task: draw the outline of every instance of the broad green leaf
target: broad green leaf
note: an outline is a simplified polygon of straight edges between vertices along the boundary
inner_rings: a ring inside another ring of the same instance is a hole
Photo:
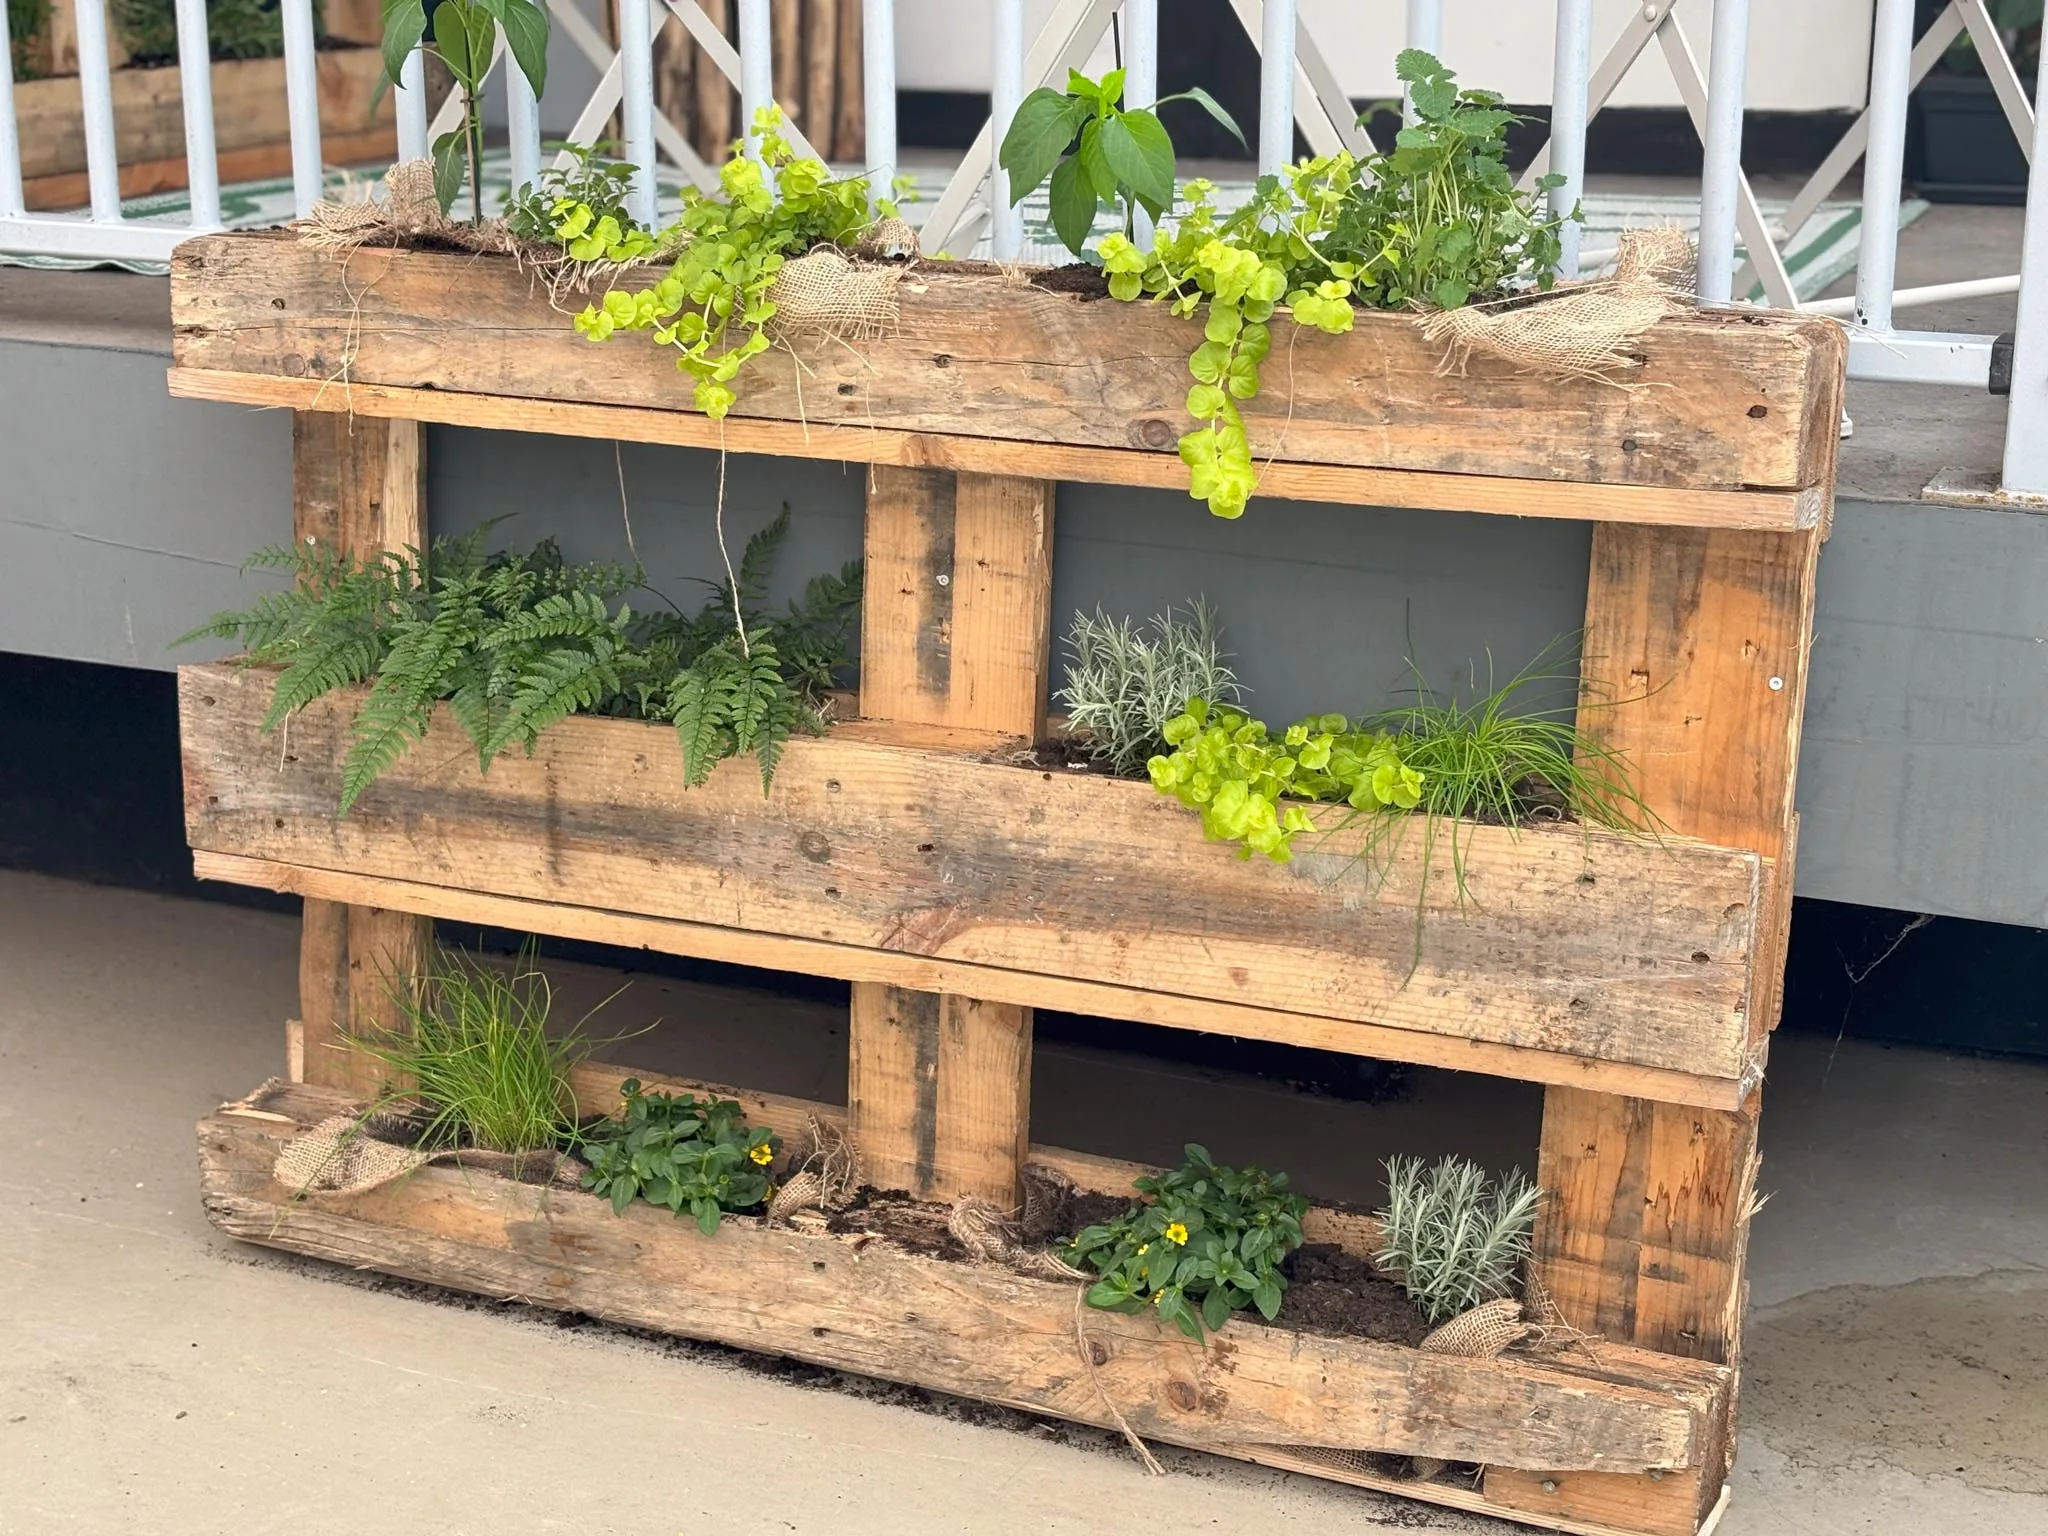
[[[1112,177],[1111,193],[1120,185],[1153,206],[1162,206],[1172,201],[1174,160],[1171,142],[1152,114],[1141,112],[1114,116],[1104,121],[1095,139],[1098,151]]]
[[[1207,92],[1199,88],[1190,88],[1182,92],[1161,99],[1153,105],[1155,109],[1170,102],[1185,100],[1194,102],[1227,130],[1241,146],[1248,148],[1244,135],[1232,115],[1225,109]]]
[[[1117,121],[1113,118],[1106,120],[1092,120],[1082,128],[1076,160],[1099,201],[1115,202],[1119,192],[1117,175],[1108,160],[1104,146],[1104,133]]]
[[[1050,187],[1050,211],[1055,230],[1064,245],[1077,256],[1081,255],[1092,231],[1099,200],[1077,160],[1071,158],[1061,162],[1052,175]]]
[[[1047,88],[1032,91],[1019,106],[1001,146],[1000,161],[1009,178],[1012,203],[1018,202],[1044,182],[1089,116],[1089,104]]]
[[[451,209],[465,179],[466,161],[463,130],[459,128],[437,138],[432,149],[435,194],[444,215]]]
[[[504,30],[507,48],[537,97],[544,93],[547,62],[549,23],[547,11],[532,0],[480,0]]]
[[[405,62],[424,35],[426,24],[424,0],[383,0],[382,7],[383,38],[382,49],[386,78],[390,84],[397,85]]]

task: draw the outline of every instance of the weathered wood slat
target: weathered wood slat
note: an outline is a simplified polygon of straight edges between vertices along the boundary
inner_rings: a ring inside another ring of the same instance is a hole
[[[335,379],[290,377],[179,366],[169,372],[170,392],[175,397],[262,407],[284,407],[500,430],[716,449],[806,459],[1002,474],[1024,474],[1091,483],[1186,490],[1186,469],[1175,456],[1148,451],[1047,444],[867,427],[735,419],[717,422],[690,411],[513,398]],[[1821,490],[1689,490],[1669,487],[1585,484],[1570,486],[1499,476],[1277,462],[1262,465],[1261,496],[1366,507],[1443,508],[1490,514],[1676,526],[1776,530],[1816,527],[1830,498]]]
[[[1637,343],[1647,362],[1627,387],[1529,376],[1481,358],[1448,377],[1411,315],[1363,313],[1350,334],[1290,333],[1266,365],[1263,391],[1244,407],[1259,459],[1552,481],[1560,517],[1583,484],[1795,491],[1820,483],[1833,459],[1834,409],[1845,339],[1833,322],[1779,315],[1702,313],[1665,322]],[[671,410],[687,401],[686,386],[644,337],[591,346],[509,261],[413,251],[322,253],[284,237],[237,235],[187,241],[175,258],[174,315],[178,367]],[[1159,306],[1091,301],[929,265],[904,283],[899,324],[855,350],[832,340],[773,351],[750,364],[737,417],[1153,453],[1173,464],[1196,329]],[[1025,464],[987,467],[1032,474]]]
[[[967,996],[1328,1050],[1710,1108],[1736,1108],[1750,1091],[1744,1082],[1382,1025],[1272,1010],[978,965],[560,903],[544,902],[198,850],[192,860],[197,878],[358,905],[375,905],[462,922],[831,978]]]
[[[881,1243],[769,1230],[746,1218],[731,1218],[714,1240],[648,1206],[614,1216],[608,1204],[583,1194],[542,1190],[465,1169],[429,1169],[361,1197],[296,1200],[269,1177],[277,1150],[297,1129],[345,1106],[339,1095],[295,1085],[272,1085],[241,1111],[230,1105],[199,1126],[200,1156],[208,1217],[233,1236],[434,1283],[738,1345],[1094,1424],[1110,1422],[1105,1393],[1140,1434],[1192,1446],[1244,1442],[1367,1449],[1525,1467],[1638,1471],[1692,1465],[1729,1390],[1724,1369],[1596,1345],[1585,1359],[1468,1361],[1365,1341],[1292,1333],[1238,1321],[1200,1349],[1148,1317],[1085,1313],[1081,1326],[1101,1363],[1092,1374],[1078,1357],[1072,1286],[915,1256]]]
[[[671,732],[626,722],[577,718],[550,730],[533,759],[508,754],[482,778],[466,741],[445,722],[365,795],[347,820],[333,817],[352,696],[331,696],[295,716],[288,749],[256,733],[273,685],[269,673],[210,664],[181,672],[188,837],[196,850],[544,902],[565,903],[1170,994],[1736,1079],[1746,1070],[1749,963],[1763,860],[1675,838],[1659,843],[1574,829],[1461,828],[1469,902],[1461,910],[1443,837],[1424,901],[1417,899],[1424,851],[1418,832],[1404,837],[1383,880],[1335,832],[1284,868],[1239,860],[1203,841],[1193,818],[1144,784],[1026,769],[955,753],[890,745],[882,727],[846,725],[822,740],[792,742],[766,799],[749,763],[722,768],[703,789],[682,789]]]

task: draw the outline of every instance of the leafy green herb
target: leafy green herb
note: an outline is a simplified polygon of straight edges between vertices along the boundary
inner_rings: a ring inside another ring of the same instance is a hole
[[[1356,286],[1362,302],[1374,307],[1421,305],[1445,309],[1501,294],[1512,280],[1527,277],[1548,288],[1561,254],[1558,221],[1542,215],[1542,198],[1564,178],[1554,173],[1541,178],[1530,192],[1517,191],[1505,161],[1507,127],[1518,120],[1495,92],[1457,87],[1454,74],[1426,51],[1410,48],[1397,55],[1396,73],[1409,89],[1416,121],[1398,130],[1393,151],[1375,158],[1353,186],[1324,246],[1328,256],[1357,266]]]
[[[1076,612],[1067,637],[1071,656],[1064,685],[1056,695],[1067,711],[1070,724],[1086,734],[1093,755],[1121,776],[1142,774],[1150,758],[1166,750],[1165,725],[1196,699],[1234,703],[1244,691],[1222,653],[1215,609],[1199,597],[1183,612],[1170,608],[1142,625]]]
[[[14,80],[22,81],[41,77],[47,70],[47,51],[40,45],[51,18],[51,0],[6,0],[6,18]]]
[[[549,25],[546,6],[536,0],[382,0],[383,48],[386,84],[399,87],[406,59],[421,43],[445,64],[463,95],[463,124],[436,140],[432,147],[436,193],[444,212],[451,209],[467,174],[472,193],[472,222],[483,222],[480,164],[482,151],[481,89],[492,62],[499,28],[503,30],[508,51],[537,96],[544,93]]]
[[[435,704],[444,701],[473,744],[481,769],[514,746],[531,754],[542,730],[574,712],[674,722],[684,752],[686,784],[698,785],[725,756],[754,754],[768,787],[783,744],[794,731],[823,729],[818,704],[846,666],[859,602],[859,565],[815,580],[779,617],[761,612],[766,569],[788,525],[787,510],[748,542],[735,590],[721,583],[699,613],[639,614],[618,599],[644,584],[637,566],[569,565],[550,541],[527,553],[483,554],[481,531],[459,540],[436,540],[430,560],[387,553],[365,563],[337,557],[318,546],[265,549],[250,564],[289,571],[299,579],[291,590],[266,595],[246,611],[223,613],[175,643],[206,637],[241,640],[248,662],[282,665],[265,732],[316,698],[350,684],[372,685],[354,717],[343,777],[341,813],[427,733]],[[749,638],[744,652],[734,637],[739,622]]]
[[[753,1210],[765,1202],[772,1187],[767,1171],[780,1149],[779,1139],[766,1128],[749,1127],[737,1101],[645,1092],[636,1078],[620,1084],[624,1102],[621,1116],[584,1131],[582,1152],[590,1165],[582,1186],[609,1200],[620,1215],[638,1198],[692,1216],[705,1236],[715,1235],[723,1213]]]
[[[1288,1176],[1250,1167],[1239,1169],[1216,1165],[1202,1146],[1188,1143],[1180,1168],[1134,1181],[1136,1190],[1149,1198],[1112,1222],[1083,1229],[1067,1248],[1069,1262],[1091,1266],[1101,1277],[1086,1293],[1090,1306],[1136,1314],[1148,1305],[1194,1340],[1223,1327],[1232,1312],[1252,1305],[1269,1321],[1279,1313],[1286,1282],[1281,1262],[1302,1243],[1301,1221],[1309,1202],[1287,1190]]]
[[[1511,1295],[1530,1250],[1530,1237],[1540,1192],[1517,1169],[1495,1184],[1475,1162],[1451,1156],[1426,1167],[1419,1159],[1399,1156],[1388,1159],[1389,1205],[1379,1213],[1384,1245],[1374,1262],[1400,1280],[1430,1323],[1441,1323],[1487,1301]]]
[[[206,17],[210,56],[215,60],[281,57],[283,50],[282,7],[274,0],[208,0]],[[131,64],[163,64],[175,62],[178,56],[176,8],[173,0],[112,0],[108,14],[128,51]],[[323,0],[312,0],[315,43],[327,40]],[[10,29],[16,20],[10,3]],[[10,32],[17,40],[25,35],[19,31]],[[46,14],[49,0],[39,0]]]
[[[626,204],[635,171],[630,164],[599,158],[600,146],[562,145],[549,146],[571,158],[567,167],[549,163],[535,182],[523,184],[509,196],[505,216],[509,231],[520,239],[536,243],[557,242],[572,260],[625,262],[641,258],[654,248],[654,237],[635,222]]]
[[[441,949],[428,978],[383,978],[405,1022],[393,1032],[350,1034],[348,1043],[384,1065],[390,1082],[367,1111],[422,1107],[429,1119],[418,1144],[427,1149],[468,1146],[507,1153],[551,1149],[574,1139],[576,1117],[568,1069],[598,1045],[582,1032],[590,1014],[564,1035],[550,1036],[551,988],[528,945],[506,971],[455,950]]]
[[[1281,804],[1282,800],[1343,802],[1357,811],[1408,810],[1420,803],[1425,777],[1404,760],[1404,745],[1386,733],[1354,730],[1343,715],[1312,716],[1293,724],[1277,742],[1263,724],[1238,711],[1196,699],[1163,729],[1172,753],[1155,757],[1146,765],[1154,786],[1200,814],[1205,837],[1241,844],[1240,858],[1262,853],[1278,864],[1290,861],[1294,836],[1317,829],[1301,804]]]
[[[1123,206],[1126,235],[1133,232],[1136,210],[1142,206],[1156,221],[1174,201],[1175,155],[1170,136],[1156,115],[1156,106],[1182,99],[1195,101],[1244,143],[1234,119],[1205,92],[1195,89],[1163,99],[1152,108],[1123,108],[1124,70],[1116,68],[1097,81],[1071,70],[1065,92],[1043,86],[1021,101],[999,150],[1000,164],[1008,174],[1012,204],[1020,202],[1050,177],[1049,202],[1054,227],[1064,244],[1077,256],[1082,255],[1101,202]]]
[[[592,341],[604,341],[620,330],[650,330],[659,344],[677,349],[677,367],[695,379],[694,403],[708,416],[722,420],[736,399],[732,385],[745,363],[771,346],[768,324],[777,311],[769,292],[785,262],[821,244],[849,244],[871,223],[865,179],[833,179],[822,161],[797,156],[780,130],[780,112],[770,106],[757,112],[754,126],[763,163],[736,154],[720,171],[721,199],[685,188],[680,222],[661,238],[681,240],[681,254],[668,274],[647,290],[612,289],[575,317],[576,329]],[[763,164],[775,175],[772,188]]]

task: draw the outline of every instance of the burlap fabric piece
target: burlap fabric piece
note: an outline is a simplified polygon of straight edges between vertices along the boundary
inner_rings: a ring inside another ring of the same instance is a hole
[[[1522,297],[1492,305],[1473,305],[1434,314],[1422,323],[1424,338],[1443,347],[1438,373],[1461,372],[1473,354],[1501,359],[1528,373],[1618,384],[1643,361],[1630,344],[1662,319],[1686,310],[1694,283],[1694,252],[1682,230],[1664,228],[1626,232],[1620,238],[1614,277],[1560,286],[1549,293]]]
[[[398,1139],[404,1122],[373,1117],[365,1120],[346,1115],[328,1117],[286,1144],[273,1164],[273,1180],[296,1195],[355,1195],[394,1182],[431,1163],[455,1163],[465,1168],[530,1183],[577,1189],[586,1167],[577,1159],[551,1150],[505,1153],[473,1148],[454,1148],[425,1152]]]
[[[887,334],[896,326],[899,315],[897,290],[906,269],[899,265],[855,261],[837,248],[826,244],[784,264],[768,293],[777,310],[768,327],[779,341],[818,337],[842,341],[870,339]]]
[[[474,225],[449,219],[443,212],[435,193],[433,165],[427,158],[398,162],[382,177],[380,197],[377,186],[367,187],[362,197],[321,200],[294,226],[302,243],[323,249],[350,250],[369,244],[439,244],[480,252],[513,254],[522,246],[501,220]]]

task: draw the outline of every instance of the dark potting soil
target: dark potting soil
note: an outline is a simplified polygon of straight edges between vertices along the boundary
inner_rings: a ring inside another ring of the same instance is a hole
[[[1317,1333],[1364,1338],[1413,1347],[1431,1331],[1430,1326],[1399,1284],[1383,1276],[1367,1261],[1329,1244],[1308,1244],[1292,1254],[1283,1267],[1289,1281],[1279,1314],[1270,1326]]]
[[[1030,276],[1031,285],[1052,292],[1072,295],[1085,300],[1108,298],[1107,277],[1101,268],[1082,262],[1074,262],[1063,266],[1036,270]]]
[[[827,1229],[831,1233],[883,1239],[918,1255],[949,1261],[965,1261],[967,1253],[947,1229],[947,1208],[913,1199],[905,1190],[882,1191],[863,1186],[846,1206],[828,1216]]]

